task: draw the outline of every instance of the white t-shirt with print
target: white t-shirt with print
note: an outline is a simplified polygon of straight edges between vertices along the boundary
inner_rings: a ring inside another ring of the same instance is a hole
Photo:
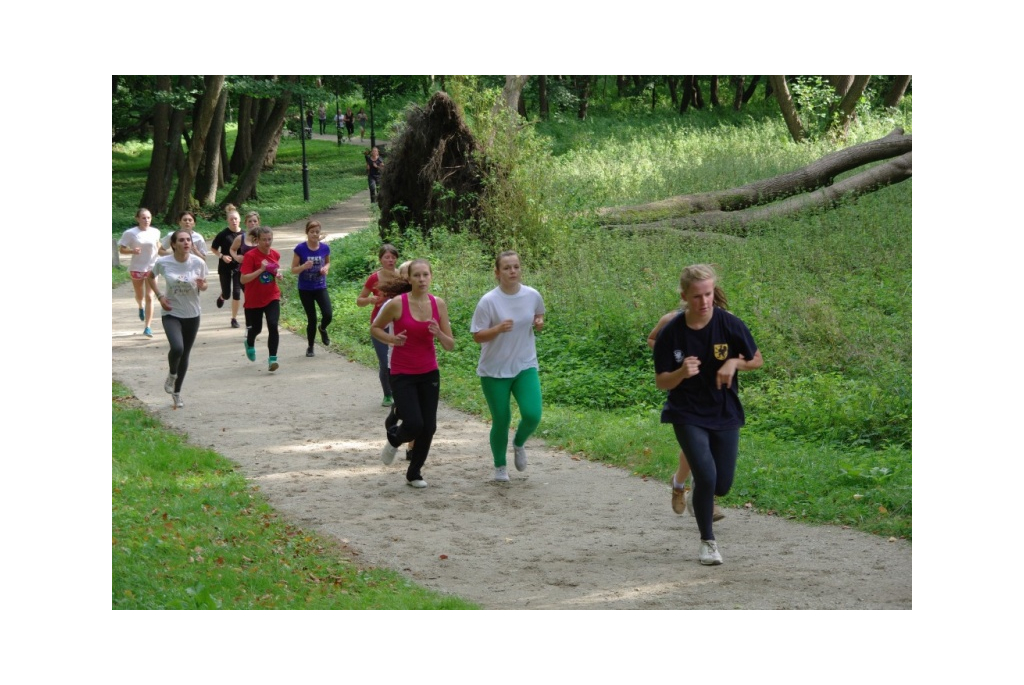
[[[164,289],[160,292],[168,297],[172,310],[168,312],[161,307],[162,316],[172,315],[181,318],[193,318],[199,316],[201,311],[199,299],[199,291],[195,279],[207,279],[208,269],[204,260],[190,253],[186,262],[178,262],[174,255],[168,255],[159,258],[153,268],[154,277],[164,277]]]

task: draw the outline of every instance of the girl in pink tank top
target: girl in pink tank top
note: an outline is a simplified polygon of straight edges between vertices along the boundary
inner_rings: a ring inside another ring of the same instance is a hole
[[[455,346],[445,301],[428,294],[433,275],[428,261],[419,258],[409,265],[409,279],[412,290],[388,302],[371,325],[370,332],[375,340],[394,347],[391,360],[390,381],[399,421],[395,423],[386,422],[387,440],[381,452],[381,460],[391,465],[400,444],[415,441],[410,453],[406,478],[409,485],[416,488],[426,488],[421,470],[426,460],[435,430],[440,381],[434,343],[435,338],[450,352]],[[387,326],[393,323],[394,333],[387,333]]]

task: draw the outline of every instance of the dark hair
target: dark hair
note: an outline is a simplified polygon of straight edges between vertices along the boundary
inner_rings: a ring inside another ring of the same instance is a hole
[[[185,210],[180,212],[176,219],[176,223],[181,221],[186,215],[191,216],[194,222],[196,219],[195,214],[189,210]]]
[[[191,240],[191,231],[185,229],[179,228],[174,230],[171,234],[169,243],[172,247],[177,241],[177,235],[180,233],[186,234]]]
[[[397,260],[399,258],[399,254],[398,250],[394,245],[390,244],[385,244],[380,247],[378,254],[378,260],[382,257],[387,253],[393,254]]]
[[[306,223],[305,228],[305,232],[308,236],[309,231],[313,228],[323,228],[320,222],[316,220],[311,220]]]

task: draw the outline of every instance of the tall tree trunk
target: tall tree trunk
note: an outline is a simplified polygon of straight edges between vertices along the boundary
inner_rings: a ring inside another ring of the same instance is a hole
[[[620,99],[626,96],[627,92],[628,84],[628,77],[624,75],[617,75],[616,77],[617,95]]]
[[[223,187],[231,181],[232,175],[230,171],[230,159],[227,150],[227,142],[226,129],[222,129],[220,140],[220,154],[221,160],[219,165],[220,173],[220,179],[218,183],[219,188]]]
[[[682,94],[679,109],[679,114],[684,114],[687,110],[692,102],[693,92],[692,82],[694,77],[691,75],[684,75],[681,80]]]
[[[258,178],[263,168],[263,160],[267,155],[274,141],[275,137],[279,138],[291,99],[291,91],[285,91],[282,96],[276,99],[271,116],[272,121],[277,121],[275,126],[262,126],[260,136],[253,148],[252,155],[250,162],[240,175],[235,185],[220,205],[223,206],[229,203],[239,205],[257,196],[256,190]],[[298,81],[298,76],[288,76],[283,80],[288,84],[294,84]]]
[[[845,96],[853,82],[855,76],[851,75],[831,75],[825,77],[833,87],[837,95],[840,99]]]
[[[756,74],[747,88],[743,94],[743,104],[746,104],[752,97],[756,91],[756,88],[760,80],[761,76]],[[766,94],[766,99],[768,97]]]
[[[522,90],[527,82],[529,77],[528,75],[506,75],[501,97],[504,104],[505,111],[512,113],[517,113]],[[497,113],[500,108],[497,102],[492,112]]]
[[[153,215],[157,215],[165,211],[170,190],[166,180],[165,172],[168,164],[171,108],[167,102],[158,102],[154,107],[153,122],[153,149],[145,187],[139,206],[149,208]],[[156,91],[171,92],[171,76],[156,76]]]
[[[740,111],[743,103],[744,81],[744,76],[731,76],[730,82],[734,89],[733,110],[738,112]]]
[[[187,209],[191,209],[194,202],[193,193],[193,186],[205,151],[207,138],[218,107],[225,76],[208,76],[204,77],[204,92],[197,102],[197,110],[193,125],[192,143],[182,172],[179,177],[178,185],[166,220],[168,224],[176,219],[178,214]]]
[[[225,122],[227,91],[221,88],[206,144],[202,163],[196,183],[196,198],[201,206],[207,206],[215,204],[217,191],[223,178],[221,171],[221,151]]]
[[[703,109],[705,105],[701,89],[700,88],[698,76],[694,76],[693,79],[694,99],[694,103],[697,109]]]
[[[802,142],[806,135],[804,127],[800,120],[786,82],[785,75],[770,75],[769,81],[778,102],[788,129],[795,142]]]
[[[573,76],[576,93],[579,100],[579,105],[577,115],[579,120],[586,120],[593,77],[588,75],[584,76]]]
[[[657,103],[657,79],[655,78],[651,84],[652,87],[651,92],[651,113],[655,112]]]
[[[885,97],[884,102],[884,107],[897,107],[911,81],[911,75],[904,75],[902,76],[896,76],[890,88]]]
[[[716,108],[721,106],[719,99],[719,75],[711,75],[710,96],[711,105]]]
[[[679,92],[678,94],[679,77],[674,75],[664,77],[669,88],[671,105],[672,109],[675,110],[679,105]]]
[[[254,100],[250,95],[242,94],[239,98],[237,135],[231,157],[230,168],[231,174],[236,175],[242,172],[248,164],[252,153],[252,113]]]
[[[851,122],[855,117],[856,107],[857,103],[863,94],[871,77],[870,75],[859,75],[854,78],[853,82],[845,95],[839,105],[839,118],[833,123],[833,133],[837,133],[840,138],[845,139],[848,133]]]
[[[548,76],[544,75],[538,76],[539,102],[539,114],[541,119],[546,120],[549,118],[549,105],[546,82]]]

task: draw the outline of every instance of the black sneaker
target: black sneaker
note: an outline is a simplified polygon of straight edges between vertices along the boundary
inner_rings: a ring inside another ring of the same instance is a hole
[[[218,309],[223,307],[224,303],[225,302],[223,297],[219,295],[216,301],[216,306]]]
[[[389,413],[384,422],[385,428],[387,430],[389,430],[398,423],[399,417],[395,405],[392,405]]]
[[[234,328],[240,328],[240,325],[236,319],[231,319],[231,327]]]
[[[321,327],[319,329],[322,342],[325,346],[329,346],[330,342],[328,334],[326,328]]]
[[[313,346],[308,346],[306,352],[306,357],[314,357],[315,355]]]

